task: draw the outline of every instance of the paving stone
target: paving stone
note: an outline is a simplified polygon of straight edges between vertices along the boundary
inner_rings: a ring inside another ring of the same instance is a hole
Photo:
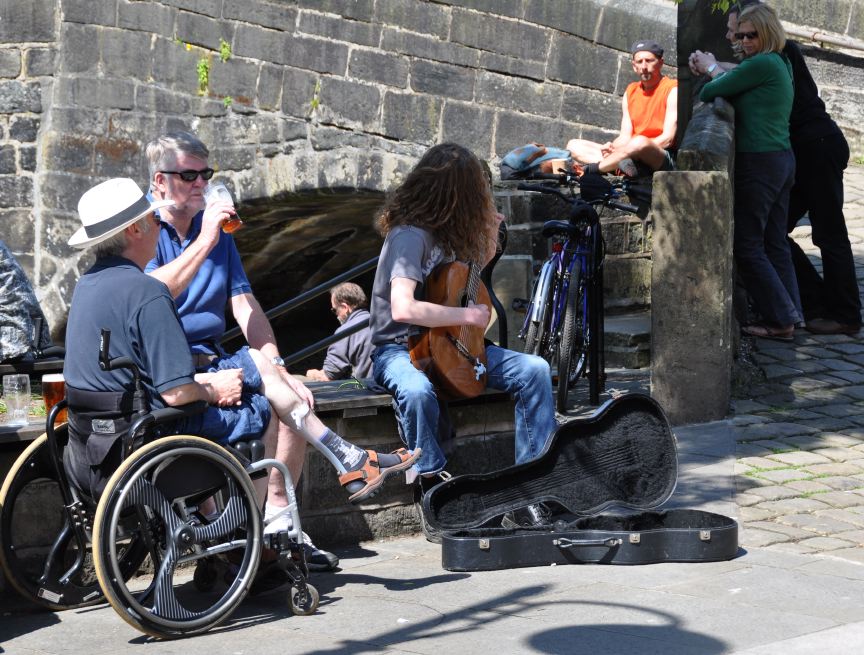
[[[797,542],[799,546],[808,547],[818,551],[830,551],[848,547],[855,543],[834,537],[815,537]]]
[[[812,554],[818,552],[814,547],[802,545],[800,542],[780,542],[766,546],[767,549],[779,552],[786,553],[806,555]]]
[[[739,438],[743,441],[760,441],[804,434],[811,434],[818,431],[814,428],[803,428],[799,425],[795,423],[787,423],[778,422],[772,423],[747,426],[742,431]]]
[[[856,370],[842,371],[838,371],[832,374],[852,384],[860,384],[864,383],[864,373],[860,373],[860,364],[855,364]]]
[[[736,461],[736,465],[739,464],[752,469],[771,469],[788,468],[787,465],[765,457],[745,457]]]
[[[784,438],[781,442],[792,448],[806,450],[811,450],[818,448],[825,447],[827,443],[822,435],[816,434],[806,435]]]
[[[852,525],[858,528],[864,527],[864,514],[855,511],[853,507],[846,509],[833,509],[821,510],[816,513],[816,516],[823,517]]]
[[[864,486],[864,479],[851,476],[828,476],[830,477],[818,478],[819,481],[839,491],[848,491],[861,490]]]
[[[764,410],[768,409],[767,406],[755,400],[749,399],[736,399],[731,402],[733,410],[736,414]]]
[[[809,356],[815,359],[822,360],[838,359],[838,353],[827,348],[821,347],[805,346],[798,349],[801,353]]]
[[[745,492],[754,493],[753,490],[772,486],[776,486],[769,481],[749,476],[735,476],[734,480],[737,492]],[[766,498],[761,497],[763,501]]]
[[[736,457],[743,458],[758,457],[773,453],[770,449],[751,443],[738,443],[736,446]]]
[[[807,480],[801,480],[789,482],[785,486],[796,490],[803,494],[803,493],[830,492],[834,490],[827,485],[815,480],[805,479]]]
[[[805,451],[798,451],[796,452],[780,453],[767,456],[767,458],[787,465],[796,466],[805,466],[828,465],[831,461],[828,457]]]
[[[762,366],[762,369],[767,379],[772,379],[796,375],[802,372],[799,370],[785,365],[777,364],[770,364]]]
[[[779,452],[786,452],[792,450],[789,445],[778,439],[774,439],[770,440],[763,440],[752,442],[757,445],[769,449],[773,455]]]
[[[827,503],[823,503],[817,500],[816,497],[803,498],[795,491],[795,496],[766,502],[756,507],[775,512],[777,516],[788,515],[792,515],[809,512],[815,512],[821,510],[828,511],[830,507]]]
[[[853,447],[864,445],[864,434],[856,429],[849,429],[840,434],[826,434],[822,436],[825,442],[833,446],[837,446],[855,448]]]
[[[824,364],[833,371],[857,371],[861,368],[859,364],[842,360],[834,359],[824,360]]]
[[[749,507],[765,501],[764,498],[757,495],[745,492],[736,493],[734,500],[738,507]]]
[[[741,523],[749,524],[753,522],[764,522],[777,516],[779,512],[766,509],[761,506],[739,507],[739,519]]]
[[[779,543],[788,541],[788,537],[777,532],[772,532],[765,530],[753,529],[745,527],[739,534],[739,541],[742,546],[753,548],[763,547]]]
[[[859,526],[847,522],[834,519],[829,516],[812,514],[789,514],[778,517],[777,521],[789,525],[813,532],[825,535],[834,534],[845,532],[855,529]]]
[[[802,371],[802,372],[810,374],[819,373],[829,370],[825,363],[826,360],[821,360],[809,359],[795,362],[794,366]]]
[[[804,391],[808,390],[829,388],[831,384],[815,377],[797,377],[789,382],[791,389]]]
[[[762,530],[780,533],[792,540],[798,540],[812,538],[813,533],[799,528],[771,521],[756,521],[747,523],[745,529],[756,528]]]
[[[859,415],[863,413],[860,405],[853,403],[847,403],[843,404],[828,405],[813,410],[819,413],[825,415],[837,417]]]
[[[786,469],[780,469],[764,471],[754,474],[757,477],[771,481],[777,484],[782,484],[793,481],[806,479],[812,476],[802,470],[785,468]]]
[[[856,386],[851,386],[844,389],[844,394],[848,396],[857,400],[864,399],[864,385],[854,385]]]
[[[864,353],[864,344],[853,342],[847,343],[836,343],[830,345],[830,349],[845,354],[860,354]]]
[[[855,545],[860,546],[864,545],[864,530],[855,530],[853,531],[838,533],[834,536],[839,539],[843,539],[854,543]]]
[[[832,447],[828,448],[821,448],[811,451],[815,454],[821,455],[837,462],[844,462],[852,460],[856,460],[864,458],[864,452],[851,448]]]
[[[785,499],[790,499],[795,498],[800,495],[796,490],[778,485],[755,487],[748,490],[748,493],[762,497],[766,501],[778,501]]]
[[[849,428],[854,428],[857,424],[853,417],[845,417],[841,418],[825,418],[806,420],[801,421],[800,424],[803,427],[813,427],[820,431],[827,430],[840,431]]]
[[[771,422],[767,418],[755,414],[751,414],[747,414],[737,415],[727,421],[729,424],[734,427],[746,426],[756,424],[761,424]]]
[[[836,550],[831,553],[832,557],[842,558],[851,561],[864,565],[864,548],[857,548]]]
[[[852,507],[864,506],[864,495],[850,491],[839,491],[834,490],[824,493],[819,493],[817,497],[819,501],[827,503],[836,508],[844,509]]]
[[[864,472],[861,466],[853,462],[830,462],[826,463],[803,464],[807,470],[814,475],[845,476],[850,476]],[[785,456],[787,455],[772,455],[771,458]]]

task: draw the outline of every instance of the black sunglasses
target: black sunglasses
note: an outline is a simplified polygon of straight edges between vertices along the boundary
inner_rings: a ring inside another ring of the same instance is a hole
[[[758,38],[758,32],[754,31],[749,32],[736,32],[734,35],[737,40],[741,41],[746,38],[752,40]]]
[[[205,181],[211,179],[215,172],[213,168],[207,168],[200,170],[192,170],[192,169],[181,171],[158,171],[164,174],[169,174],[178,175],[184,182],[192,182],[196,180],[199,175]]]

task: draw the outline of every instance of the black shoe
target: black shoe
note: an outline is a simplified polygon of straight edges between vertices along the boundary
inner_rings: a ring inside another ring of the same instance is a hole
[[[337,569],[339,562],[339,558],[332,553],[317,548],[305,532],[303,534],[303,546],[307,567],[311,571],[319,572],[332,571]]]
[[[506,513],[502,519],[501,526],[508,529],[549,527],[551,523],[552,512],[544,503],[537,503]]]

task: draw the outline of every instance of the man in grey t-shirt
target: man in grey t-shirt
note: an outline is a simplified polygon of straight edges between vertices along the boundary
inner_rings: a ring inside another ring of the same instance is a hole
[[[372,368],[371,357],[372,347],[370,330],[367,326],[330,345],[327,351],[322,369],[309,369],[306,373],[307,378],[317,381],[327,381],[353,377],[358,379],[370,377]],[[330,302],[332,311],[341,325],[336,334],[343,332],[361,322],[369,320],[368,301],[363,290],[359,285],[346,281],[330,289]]]

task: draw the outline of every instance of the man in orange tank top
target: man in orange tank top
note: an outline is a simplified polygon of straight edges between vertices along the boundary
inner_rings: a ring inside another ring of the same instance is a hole
[[[568,142],[567,147],[575,161],[586,165],[583,171],[606,173],[620,169],[626,175],[635,176],[644,172],[672,169],[672,159],[667,149],[674,145],[677,126],[677,81],[662,75],[663,59],[663,50],[655,41],[641,40],[634,43],[631,49],[633,70],[641,80],[629,84],[622,98],[622,116],[620,132],[614,141],[602,144],[577,138]]]

